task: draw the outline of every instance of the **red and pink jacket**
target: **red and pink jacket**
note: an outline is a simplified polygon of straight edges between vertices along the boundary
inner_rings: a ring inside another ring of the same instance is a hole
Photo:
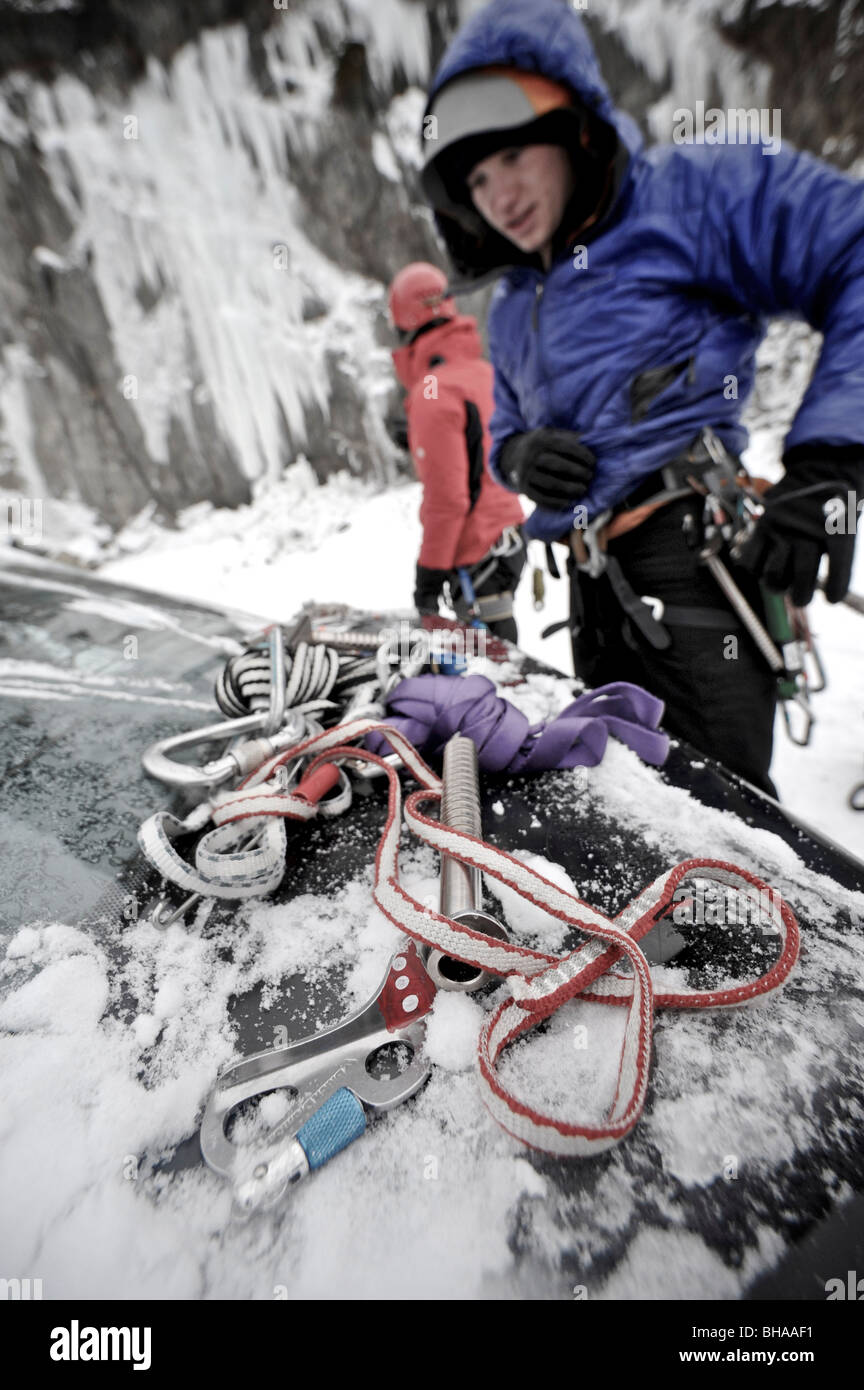
[[[421,334],[411,345],[393,351],[393,361],[399,380],[407,390],[406,407],[409,447],[423,491],[420,516],[424,536],[418,562],[426,568],[444,570],[475,564],[484,557],[506,527],[520,525],[524,518],[518,498],[493,480],[487,465],[491,441],[488,427],[493,408],[493,369],[484,358],[475,319],[458,315]]]

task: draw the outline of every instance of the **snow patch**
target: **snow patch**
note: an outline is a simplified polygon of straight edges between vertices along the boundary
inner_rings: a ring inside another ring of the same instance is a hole
[[[485,1018],[484,1010],[467,994],[439,991],[432,1011],[427,1020],[425,1054],[432,1063],[448,1072],[464,1071],[473,1066],[476,1059],[478,1037]]]

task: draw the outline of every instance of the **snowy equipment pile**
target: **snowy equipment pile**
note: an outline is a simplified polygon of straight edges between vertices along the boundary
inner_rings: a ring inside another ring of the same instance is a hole
[[[798,958],[798,925],[789,907],[764,881],[727,861],[689,858],[661,874],[613,917],[606,915],[508,853],[483,841],[477,821],[454,805],[477,792],[457,743],[447,759],[456,783],[438,820],[428,813],[442,801],[442,783],[402,732],[379,719],[357,716],[323,729],[314,714],[339,717],[335,701],[276,711],[282,695],[282,635],[277,628],[268,634],[271,675],[257,688],[262,670],[235,657],[231,675],[262,708],[244,733],[267,731],[273,751],[263,756],[258,738],[235,745],[226,757],[200,770],[213,786],[228,780],[226,761],[233,758],[236,787],[215,791],[182,822],[164,812],[145,823],[139,836],[143,851],[168,880],[197,894],[243,899],[272,891],[285,871],[285,821],[307,821],[326,808],[328,791],[348,785],[335,799],[341,812],[351,803],[347,772],[371,769],[388,779],[387,815],[375,858],[373,900],[403,936],[380,989],[365,1008],[315,1037],[239,1061],[218,1081],[202,1125],[203,1157],[233,1184],[236,1203],[244,1212],[276,1200],[286,1187],[328,1160],[364,1131],[366,1110],[383,1111],[413,1095],[429,1074],[421,1055],[424,1020],[437,988],[460,988],[484,975],[500,981],[505,994],[479,1033],[477,1063],[482,1100],[501,1126],[530,1147],[565,1158],[596,1154],[625,1138],[640,1119],[647,1090],[654,1008],[711,1009],[748,1003],[782,984]],[[507,1046],[575,998],[624,1008],[627,1012],[615,1093],[603,1123],[591,1123],[571,1113],[550,1113],[530,1096],[513,1093],[503,1081],[497,1063]],[[665,918],[688,886],[696,897],[708,884],[759,902],[762,929],[779,945],[775,962],[748,980],[719,988],[656,992],[640,940]],[[402,787],[392,760],[358,745],[371,734],[387,743],[417,787],[404,804],[404,824],[416,838],[473,876],[475,888],[463,911],[446,891],[438,911],[412,897],[399,880],[398,851],[403,822]],[[483,873],[576,931],[581,939],[575,949],[558,956],[517,943],[479,907],[479,874]],[[237,1106],[284,1084],[296,1093],[289,1113],[259,1148],[234,1154],[225,1129]],[[398,1075],[372,1083],[367,1062],[384,1047],[407,1047],[411,1064]],[[170,839],[202,829],[213,823],[197,844],[194,870],[176,853]],[[331,658],[315,656],[325,689],[334,690]],[[318,682],[297,681],[298,692],[314,695]],[[240,720],[221,726],[230,738]],[[144,766],[154,766],[153,750],[147,751]],[[255,846],[241,846],[252,829]]]

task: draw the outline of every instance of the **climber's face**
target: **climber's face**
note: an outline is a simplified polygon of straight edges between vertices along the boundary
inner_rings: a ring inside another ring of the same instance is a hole
[[[475,208],[488,223],[525,253],[539,252],[547,267],[551,257],[551,244],[575,186],[570,158],[562,146],[545,144],[510,147],[491,155],[474,166],[466,180]]]

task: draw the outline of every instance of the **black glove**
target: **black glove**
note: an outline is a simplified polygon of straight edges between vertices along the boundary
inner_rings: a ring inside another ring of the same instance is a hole
[[[581,443],[573,431],[554,428],[542,428],[509,437],[501,450],[499,464],[501,474],[511,489],[525,494],[533,501],[552,510],[564,510],[581,499],[588,490],[594,475],[596,459],[593,453]]]
[[[401,450],[407,451],[409,447],[407,419],[404,414],[390,414],[385,419],[385,427],[392,442]]]
[[[444,582],[449,578],[451,572],[447,570],[432,569],[424,567],[418,562],[416,568],[415,589],[413,599],[415,607],[420,614],[438,614],[438,597],[442,590]]]
[[[847,594],[851,578],[855,539],[854,520],[850,529],[847,514],[847,494],[854,493],[853,510],[864,489],[864,445],[833,446],[816,443],[793,447],[784,457],[786,476],[764,494],[765,513],[740,555],[741,564],[773,591],[790,591],[793,604],[804,608],[812,599],[822,555],[828,555],[829,567],[825,590],[828,601],[836,604]],[[841,498],[842,504],[826,510],[830,498]]]

